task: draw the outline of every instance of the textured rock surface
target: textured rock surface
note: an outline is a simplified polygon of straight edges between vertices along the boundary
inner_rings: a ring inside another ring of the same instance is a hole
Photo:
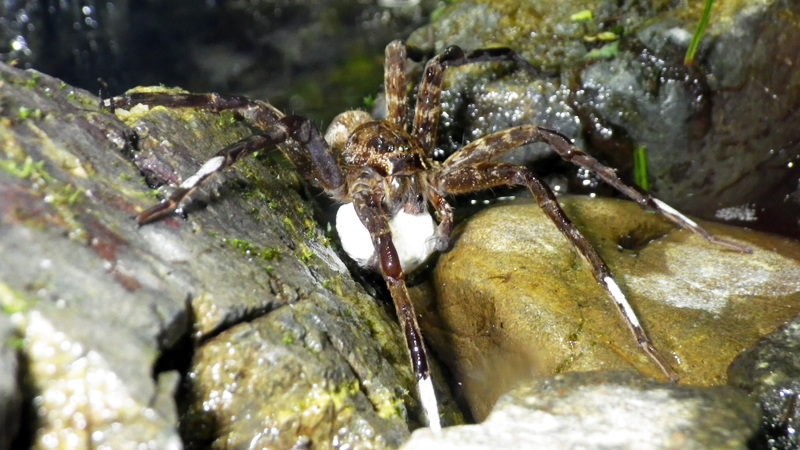
[[[369,346],[351,347],[338,336],[347,335],[347,318],[339,325],[336,321],[354,312],[326,303],[303,302],[291,308],[284,308],[266,316],[236,326],[207,341],[196,353],[189,372],[188,407],[182,425],[196,445],[210,442],[210,448],[290,448],[300,444],[316,448],[339,448],[343,446],[380,449],[395,448],[405,440],[407,432],[397,424],[405,414],[402,390],[379,383],[388,368],[381,361],[382,355]],[[363,383],[353,376],[354,371],[364,379]]]
[[[536,383],[522,386],[503,396],[487,419],[482,424],[450,427],[437,436],[427,430],[417,430],[403,448],[419,450],[476,450],[505,448],[524,449],[572,449],[599,450],[603,449],[676,450],[745,449],[758,426],[758,411],[752,401],[742,392],[730,387],[712,388],[691,388],[645,381],[631,373],[591,373],[562,375]]]
[[[130,215],[147,190],[138,182],[120,180],[120,173],[135,176],[137,170],[118,153],[127,147],[127,128],[114,118],[97,111],[98,100],[41,74],[21,72],[0,64],[0,150],[0,255],[0,286],[4,313],[12,314],[22,337],[21,354],[33,398],[25,399],[36,418],[24,418],[35,448],[50,448],[61,445],[109,444],[115,448],[128,448],[151,440],[166,449],[181,446],[174,420],[151,407],[158,395],[152,369],[160,350],[168,348],[187,330],[186,298],[190,281],[179,275],[167,282],[161,275],[171,271],[140,239]]]
[[[0,314],[0,431],[0,450],[11,450],[13,441],[17,436],[21,423],[20,411],[22,407],[23,398],[20,383],[21,374],[19,358],[16,350],[19,343],[16,329],[6,315]],[[0,299],[4,294],[0,292]]]
[[[797,429],[800,422],[800,412],[797,407],[797,401],[800,394],[800,322],[796,319],[761,341],[757,345],[743,353],[729,368],[729,384],[743,388],[757,400],[763,411],[761,442],[764,448],[775,449],[795,449],[800,445],[800,439],[797,434]]]
[[[636,345],[615,305],[567,241],[534,203],[493,207],[470,220],[450,251],[440,256],[433,279],[436,301],[423,307],[427,333],[454,372],[477,419],[485,417],[497,397],[521,380],[570,371],[611,370],[638,370],[657,379],[663,376]],[[635,203],[616,200],[567,197],[560,199],[565,211],[607,262],[653,342],[677,372],[682,383],[696,385],[725,384],[727,366],[741,352],[800,312],[800,244],[786,239],[728,227],[710,225],[708,230],[751,246],[753,254],[738,253],[710,244],[686,230],[675,229],[656,215],[642,210]]]

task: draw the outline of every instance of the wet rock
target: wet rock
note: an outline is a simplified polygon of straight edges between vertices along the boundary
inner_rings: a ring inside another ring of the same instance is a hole
[[[628,373],[585,373],[560,375],[540,382],[522,386],[503,396],[485,421],[477,425],[450,427],[437,436],[427,430],[417,430],[403,449],[467,449],[471,450],[504,448],[527,449],[635,449],[639,450],[694,449],[745,449],[757,427],[758,411],[752,401],[742,392],[730,387],[708,388],[694,388],[651,382]]]
[[[798,395],[800,395],[800,361],[798,357],[800,346],[800,322],[794,320],[760,341],[756,346],[745,351],[731,366],[728,374],[730,384],[743,388],[757,400],[762,409],[761,433],[755,448],[776,449],[795,449],[800,443],[797,433],[800,416],[797,405]]]
[[[22,395],[20,383],[20,365],[17,352],[19,340],[16,330],[7,316],[0,314],[0,450],[10,450],[19,430],[21,423],[20,411],[22,407]],[[0,297],[4,296],[0,291]]]
[[[343,305],[335,305],[323,298],[313,298],[234,327],[206,342],[196,353],[190,370],[188,407],[182,426],[195,445],[204,448],[291,448],[296,445],[312,448],[362,448],[389,449],[398,447],[407,437],[407,431],[399,425],[405,421],[404,392],[400,384],[386,385],[382,380],[392,377],[383,361],[385,356],[373,348],[362,347],[343,329],[358,323],[355,313]],[[402,349],[393,349],[396,357],[402,358]],[[362,382],[353,375],[354,371],[364,378]]]
[[[451,250],[440,256],[430,288],[436,300],[422,306],[426,332],[459,381],[463,394],[477,420],[486,416],[497,398],[521,380],[551,376],[556,373],[601,370],[636,370],[660,380],[665,377],[638,348],[616,306],[569,243],[535,204],[527,203],[490,208],[467,223]],[[783,238],[708,223],[708,231],[752,247],[753,254],[739,253],[707,242],[685,230],[677,229],[631,202],[583,197],[567,197],[560,199],[565,212],[604,258],[653,342],[685,385],[724,385],[728,365],[740,353],[796,315],[800,309],[800,244]]]
[[[187,332],[186,286],[179,277],[170,281],[159,275],[170,272],[169,267],[147,250],[130,217],[145,190],[141,183],[123,180],[120,175],[137,176],[137,170],[119,154],[128,144],[126,127],[110,115],[98,111],[99,100],[42,74],[16,70],[0,63],[0,256],[0,288],[4,313],[11,314],[22,338],[20,349],[22,367],[32,398],[24,399],[35,417],[25,417],[26,429],[32,435],[19,438],[36,448],[105,445],[123,449],[150,442],[163,448],[181,448],[175,422],[150,407],[158,396],[152,370],[160,352],[172,346],[180,335]]]
[[[147,388],[147,394],[155,403],[157,396],[147,373],[138,374],[143,377],[135,384],[127,377],[136,372],[144,372],[146,365],[115,368],[104,354],[91,348],[97,346],[93,340],[60,331],[69,328],[60,321],[54,321],[35,310],[30,310],[20,325],[25,329],[26,355],[30,356],[28,372],[37,395],[33,400],[38,426],[34,440],[34,448],[69,448],[81,445],[106,445],[111,448],[133,449],[142,443],[152,443],[164,449],[181,449],[182,445],[176,430],[175,417],[165,417],[147,403],[141,403],[142,394],[133,391],[137,384]],[[106,338],[121,350],[135,345],[133,341],[124,337]]]
[[[116,116],[100,109],[98,98],[42,74],[0,66],[0,258],[0,301],[22,336],[21,356],[33,395],[24,400],[36,416],[25,439],[36,448],[109,446],[118,450],[146,445],[169,449],[201,443],[210,435],[218,442],[244,442],[262,434],[271,417],[301,417],[302,428],[268,430],[270,439],[301,441],[312,448],[329,448],[336,439],[392,448],[420,422],[413,378],[399,328],[389,312],[354,281],[314,219],[315,202],[302,199],[299,178],[276,151],[245,160],[197,192],[183,208],[187,218],[176,215],[142,227],[136,225],[134,215],[155,203],[221,148],[250,133],[231,116],[161,108],[118,110]],[[270,411],[274,416],[250,419],[254,429],[246,429],[244,415],[230,417],[224,407],[201,430],[184,425],[178,433],[177,422],[198,423],[191,410],[217,398],[207,387],[226,393],[212,369],[219,363],[258,379],[260,394],[246,399],[252,410]],[[299,350],[294,380],[279,372],[275,378],[254,377],[257,357],[275,355],[258,349],[277,345],[287,355]],[[293,383],[284,404],[262,392],[283,392],[280,384],[269,388],[269,383]],[[444,422],[460,421],[443,387]],[[218,354],[228,336],[237,336],[243,347],[232,347],[233,354]],[[247,341],[239,333],[247,328],[258,332],[261,340]],[[255,355],[252,367],[234,357]],[[309,401],[328,394],[330,403]],[[188,373],[197,374],[190,382],[178,378]],[[257,408],[256,400],[268,401],[269,407]],[[235,423],[229,430],[216,427],[223,423]],[[292,347],[282,340],[288,336],[296,340]],[[318,415],[320,405],[335,405]],[[339,436],[340,424],[351,432]],[[300,381],[314,374],[313,384]]]
[[[502,2],[462,1],[448,8],[436,22],[413,33],[408,43],[437,52],[454,43],[469,49],[491,46],[509,46],[540,70],[536,76],[501,63],[452,69],[447,76],[440,145],[446,154],[482,136],[516,125],[535,124],[555,129],[575,139],[577,143],[633,181],[633,152],[642,147],[646,155],[650,190],[683,212],[800,236],[797,205],[783,199],[797,188],[797,161],[800,149],[792,131],[799,125],[797,77],[800,34],[792,19],[798,12],[798,4],[776,1],[716,2],[708,28],[692,69],[683,68],[683,58],[702,10],[702,3],[634,3],[569,1],[560,2],[511,0]],[[544,146],[537,144],[511,156],[515,162],[539,161],[539,166],[568,175],[572,182],[559,187],[570,192],[604,192],[594,178],[547,158]],[[575,20],[572,15],[586,9],[592,12],[591,20]],[[597,38],[606,32],[610,41]]]

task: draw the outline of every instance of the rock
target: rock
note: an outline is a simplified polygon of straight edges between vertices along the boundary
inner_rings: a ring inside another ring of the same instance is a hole
[[[186,219],[175,216],[138,228],[133,216],[171,191],[169,184],[184,179],[221,148],[250,133],[231,116],[160,108],[119,111],[117,117],[99,108],[100,99],[37,72],[17,70],[0,63],[0,262],[0,302],[22,335],[21,362],[35,397],[23,399],[38,419],[20,442],[32,442],[34,448],[109,446],[116,449],[138,448],[143,445],[174,449],[206,442],[247,442],[263,434],[274,417],[309,417],[302,428],[285,429],[269,438],[285,442],[306,442],[312,448],[328,448],[337,441],[393,448],[420,422],[415,384],[399,327],[387,309],[392,307],[372,298],[354,281],[314,219],[315,203],[301,198],[299,179],[277,152],[246,159],[197,192],[185,206]],[[271,417],[230,417],[226,408],[210,410],[200,430],[185,424],[178,433],[177,422],[198,423],[191,410],[214,398],[207,385],[226,393],[223,374],[243,383],[235,369],[252,376],[257,359],[281,353],[301,352],[293,379],[283,372],[256,376],[261,394],[240,399],[256,411],[259,401],[268,401]],[[461,421],[443,386],[439,387],[446,424]],[[322,402],[299,401],[328,393],[335,408],[316,414]],[[280,402],[262,392],[282,392],[285,383],[294,383]],[[253,358],[253,366],[234,359],[227,351]],[[177,375],[194,374],[192,379],[177,383]],[[236,424],[229,429],[216,427],[224,423]],[[13,436],[13,426],[0,435]],[[315,383],[301,382],[308,375]]]
[[[40,74],[23,73],[0,65],[0,256],[0,284],[4,309],[13,312],[23,338],[22,361],[29,361],[40,419],[34,440],[37,448],[65,441],[125,448],[146,442],[165,447],[177,447],[177,416],[187,419],[180,436],[192,445],[241,443],[264,438],[268,424],[281,432],[271,442],[324,447],[339,444],[394,446],[417,422],[413,382],[396,324],[351,278],[313,219],[314,204],[297,195],[300,183],[279,157],[264,156],[243,162],[197,194],[187,207],[188,221],[171,218],[137,229],[130,217],[169,193],[168,186],[152,193],[141,183],[143,173],[150,187],[179,182],[218,149],[250,133],[230,116],[156,108],[113,117],[97,109],[98,99]],[[453,147],[491,131],[522,123],[537,123],[583,138],[623,172],[630,172],[630,150],[646,143],[655,189],[676,197],[678,207],[709,216],[779,185],[796,157],[795,122],[794,67],[798,67],[793,4],[774,1],[746,3],[744,12],[727,5],[714,19],[698,61],[705,75],[682,70],[678,60],[700,9],[674,9],[663,2],[631,7],[613,2],[591,4],[595,19],[589,24],[566,20],[586,2],[461,2],[450,7],[436,24],[417,34],[414,43],[433,51],[453,42],[470,49],[486,45],[493,35],[541,68],[539,80],[502,65],[451,70],[445,104],[443,147]],[[584,312],[586,318],[562,336],[577,357],[556,367],[591,368],[589,353],[624,355],[602,367],[654,369],[633,346],[613,308],[594,313]],[[697,360],[711,340],[690,329],[677,341],[666,335],[655,338],[657,347],[671,349],[688,368],[682,375],[721,384],[726,376],[717,367],[796,311],[794,304],[778,303],[779,308],[762,307],[761,329],[721,345],[716,358]],[[313,385],[278,374],[243,380],[256,372],[226,352],[273,361],[278,368],[293,363],[294,374],[333,375],[333,379]],[[206,67],[223,79],[261,57],[230,55],[225,46],[200,48],[203,62],[224,54],[233,63]],[[583,39],[614,28],[620,38],[615,59],[584,60],[584,55],[602,46]],[[498,388],[519,369],[528,377],[530,355],[511,349],[507,368],[491,362]],[[380,64],[359,52],[338,79],[366,79]],[[626,240],[631,261],[658,225]],[[702,324],[714,323],[717,304],[712,297],[705,309],[688,314]],[[96,373],[102,383],[101,402],[89,405],[79,392],[93,387]],[[288,404],[258,407],[269,382]],[[643,322],[655,330],[672,317],[656,307]],[[571,260],[559,263],[574,277],[568,288],[589,284]],[[758,322],[751,316],[720,328],[725,336]],[[180,404],[175,404],[175,374],[192,374],[193,380],[179,387]],[[283,427],[282,412],[316,428]],[[625,292],[650,281],[620,275]],[[169,51],[151,51],[156,66],[171,62]],[[322,91],[324,102],[344,110],[328,88]],[[784,302],[784,298],[762,294],[753,303]],[[300,115],[314,109],[316,100],[301,99]],[[788,68],[777,75],[762,69],[777,62]],[[475,327],[493,340],[506,331]],[[685,192],[696,193],[697,206],[683,205]],[[600,338],[585,340],[592,327],[601,328]],[[297,349],[317,356],[288,359]],[[271,415],[263,418],[246,417],[245,409]],[[458,422],[458,415],[449,409],[445,423]],[[259,386],[253,395],[240,395],[244,387]],[[778,252],[793,253],[792,246],[779,243]],[[216,395],[229,395],[232,403],[218,403]],[[221,2],[226,7],[238,8],[247,2]],[[587,298],[606,298],[604,293],[588,292]],[[158,38],[158,30],[145,29],[144,35]],[[448,20],[456,29],[438,32]],[[758,280],[746,280],[745,287],[761,286]],[[287,53],[297,63],[304,52]],[[590,175],[578,179],[595,187]],[[270,42],[258,35],[247,35],[255,41]],[[252,16],[252,24],[271,19]],[[337,425],[350,427],[340,437]],[[369,22],[383,28],[382,17]],[[86,434],[87,416],[94,433]],[[794,290],[796,277],[784,285]],[[533,148],[535,158],[547,151]],[[199,20],[188,26],[202,30]]]
[[[383,354],[372,348],[344,340],[350,334],[341,328],[353,325],[355,313],[345,305],[319,298],[278,310],[270,314],[236,326],[207,341],[195,354],[189,373],[187,408],[182,425],[196,445],[208,444],[208,448],[290,448],[294,446],[329,449],[347,446],[355,448],[393,449],[402,444],[408,436],[405,428],[397,425],[405,421],[404,391],[400,385],[388,386],[380,381],[388,376]],[[354,370],[363,380],[353,377]]]
[[[470,450],[506,448],[522,449],[582,449],[589,450],[612,449],[658,450],[715,449],[745,449],[758,424],[758,411],[752,401],[742,392],[731,387],[693,388],[646,381],[630,373],[584,373],[561,375],[517,388],[502,397],[484,423],[447,428],[438,436],[427,430],[416,430],[403,449]]]
[[[22,407],[23,396],[19,382],[21,377],[19,360],[17,352],[17,348],[20,342],[15,328],[6,315],[0,314],[0,450],[11,450],[21,424],[20,411]],[[4,296],[4,292],[0,292],[0,299]]]
[[[188,332],[186,304],[188,280],[179,275],[168,281],[169,266],[153,255],[130,218],[135,206],[144,199],[145,186],[122,179],[121,174],[134,178],[139,171],[119,153],[128,147],[128,129],[115,118],[98,110],[99,99],[36,72],[21,72],[0,63],[0,150],[0,267],[3,313],[12,314],[21,336],[21,368],[33,397],[24,400],[36,417],[25,419],[27,436],[20,437],[21,442],[32,442],[35,449],[71,445],[84,447],[106,445],[123,450],[150,441],[162,448],[181,448],[175,422],[150,407],[157,396],[152,370],[160,352],[172,346],[180,335]]]
[[[702,2],[632,4],[603,1],[466,1],[454,3],[434,22],[412,34],[408,43],[433,52],[454,44],[470,49],[492,46],[509,46],[540,70],[536,77],[506,64],[486,64],[453,68],[446,77],[440,145],[446,154],[482,136],[517,125],[534,124],[557,130],[576,140],[578,145],[633,180],[635,149],[642,148],[646,154],[649,188],[655,195],[680,210],[706,219],[715,218],[800,237],[798,202],[783,199],[797,190],[796,167],[800,146],[792,133],[800,125],[797,69],[800,65],[800,32],[791,18],[800,12],[797,2],[763,1],[717,1],[693,68],[683,68],[683,59],[702,10]],[[575,193],[604,192],[592,176],[575,172],[574,167],[547,160],[547,147],[538,143],[508,157],[514,162],[537,162],[547,168],[548,179],[556,178],[553,168],[573,182],[560,181],[560,190]],[[593,20],[575,21],[571,15],[589,9]],[[596,39],[601,32],[610,33],[613,42]]]
[[[730,384],[744,389],[760,403],[763,418],[758,448],[764,448],[778,450],[799,448],[800,441],[796,432],[800,417],[797,406],[797,398],[800,393],[800,337],[800,322],[796,319],[763,339],[755,346],[742,353],[731,365],[728,374]]]
[[[660,380],[663,376],[654,364],[639,350],[616,306],[563,236],[535,204],[525,203],[491,208],[469,220],[450,251],[440,256],[431,285],[436,300],[419,306],[431,344],[451,368],[476,419],[484,418],[498,397],[520,381],[565,372],[603,370],[636,370]],[[708,223],[709,232],[752,246],[753,254],[739,253],[711,244],[685,230],[676,229],[656,215],[642,210],[633,202],[567,196],[560,201],[566,213],[606,261],[652,341],[679,376],[682,384],[708,386],[725,384],[727,366],[738,355],[800,312],[800,244],[787,239]]]

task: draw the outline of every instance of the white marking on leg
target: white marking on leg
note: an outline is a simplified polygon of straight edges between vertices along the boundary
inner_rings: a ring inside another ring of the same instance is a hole
[[[621,307],[626,318],[634,327],[641,328],[639,321],[635,313],[617,284],[610,276],[606,276],[603,280],[608,290],[618,305]]]
[[[430,429],[435,433],[439,433],[441,430],[441,425],[439,416],[438,405],[433,386],[431,377],[427,376],[418,380],[418,388],[420,400]]]
[[[221,168],[225,160],[225,156],[217,156],[207,161],[196,173],[182,182],[180,187],[184,189],[191,189],[198,185],[203,179],[216,172]]]
[[[696,223],[665,203],[653,197],[654,202],[663,210],[668,213],[678,218],[686,223],[692,227],[700,227]]]

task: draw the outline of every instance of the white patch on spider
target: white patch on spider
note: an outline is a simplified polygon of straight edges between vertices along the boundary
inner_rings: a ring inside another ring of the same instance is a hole
[[[427,376],[418,380],[418,388],[420,400],[430,429],[435,433],[439,433],[441,430],[441,425],[439,416],[438,405],[433,386],[431,377]]]
[[[407,273],[412,271],[424,262],[435,250],[436,238],[436,225],[432,217],[427,211],[420,214],[408,214],[401,210],[388,221],[392,235],[392,240],[396,248],[403,270]],[[357,216],[353,203],[341,205],[337,213],[336,226],[344,251],[362,267],[367,267],[375,254],[375,250],[369,232]]]
[[[184,189],[190,189],[194,187],[206,177],[218,171],[223,165],[225,160],[225,156],[216,156],[207,161],[196,173],[182,182],[180,187]]]
[[[692,39],[693,35],[688,31],[683,28],[679,27],[675,27],[669,29],[666,34],[667,38],[676,44],[682,46],[688,47]]]
[[[623,293],[615,281],[611,277],[607,276],[603,280],[608,290],[618,305],[622,308],[627,319],[635,327],[640,327],[640,324],[636,315]]]
[[[665,203],[653,197],[654,202],[663,210],[668,213],[684,221],[688,224],[693,227],[699,227],[696,223]]]

